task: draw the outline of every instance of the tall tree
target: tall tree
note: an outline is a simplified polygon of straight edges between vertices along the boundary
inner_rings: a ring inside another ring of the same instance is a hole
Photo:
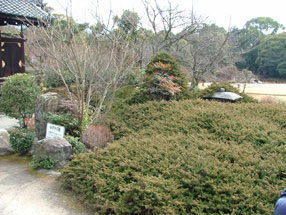
[[[246,22],[245,27],[248,30],[253,29],[257,29],[261,34],[266,35],[270,34],[272,35],[277,33],[279,29],[284,29],[283,25],[273,19],[269,17],[256,17],[258,18],[254,18]]]
[[[282,34],[274,35],[270,35],[265,37],[261,42],[258,47],[258,50],[256,62],[258,66],[258,73],[264,76],[273,77],[285,76],[286,53],[286,33],[280,33]]]
[[[285,29],[281,24],[269,17],[258,17],[250,20],[246,22],[246,23],[242,29],[235,28],[231,30],[230,40],[234,46],[233,53],[238,53],[236,63],[239,69],[247,69],[258,73],[258,66],[256,63],[256,61],[258,50],[257,48],[260,42],[265,36],[270,35],[274,35],[280,30]]]
[[[131,33],[135,34],[138,29],[140,20],[138,13],[128,10],[124,10],[123,13],[120,18],[116,17],[115,18],[117,19],[118,25],[123,31],[127,33]]]

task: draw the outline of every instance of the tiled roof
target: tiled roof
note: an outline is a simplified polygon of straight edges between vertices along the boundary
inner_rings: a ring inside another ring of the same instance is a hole
[[[5,15],[14,16],[20,18],[37,19],[37,20],[49,18],[49,14],[44,11],[34,3],[30,1],[24,0],[0,0],[0,14]]]

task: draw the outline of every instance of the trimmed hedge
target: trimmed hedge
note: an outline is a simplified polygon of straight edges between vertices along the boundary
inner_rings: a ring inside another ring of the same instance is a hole
[[[109,124],[117,141],[104,150],[91,153],[77,155],[63,171],[61,178],[62,182],[76,193],[80,199],[94,207],[98,214],[151,215],[156,214],[192,214],[196,215],[211,214],[263,215],[272,213],[274,204],[285,184],[286,175],[284,157],[286,150],[286,115],[285,106],[281,105],[253,104],[232,104],[193,100],[195,101],[165,102],[149,102],[145,104],[128,106],[117,112],[117,116],[112,116]]]

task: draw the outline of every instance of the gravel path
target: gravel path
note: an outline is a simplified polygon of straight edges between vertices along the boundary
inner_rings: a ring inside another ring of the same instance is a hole
[[[29,160],[24,158],[20,158],[16,156],[8,156],[6,157],[0,157],[0,215],[90,215],[84,207],[73,197],[72,193],[63,189],[56,180],[56,176],[50,176],[32,171],[28,165]]]

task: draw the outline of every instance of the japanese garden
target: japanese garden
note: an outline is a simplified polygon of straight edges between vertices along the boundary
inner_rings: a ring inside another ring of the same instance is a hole
[[[286,94],[283,90],[286,78],[286,34],[284,26],[270,17],[255,17],[246,22],[242,28],[232,27],[225,29],[197,15],[192,11],[181,10],[171,1],[165,5],[155,0],[142,0],[140,6],[145,10],[145,18],[134,11],[127,9],[118,14],[109,13],[107,20],[97,16],[95,23],[80,23],[69,14],[57,14],[49,4],[34,0],[3,0],[0,4],[0,41],[1,47],[0,64],[0,111],[3,116],[16,119],[17,126],[0,128],[0,168],[13,160],[26,161],[25,166],[34,176],[44,170],[56,174],[56,183],[69,192],[90,214],[107,215],[195,215],[210,214],[214,215],[229,214],[243,215],[256,214],[272,214],[275,203],[286,183],[286,164],[283,156],[286,152]],[[267,84],[271,85],[272,91],[262,91]],[[5,184],[0,173],[0,187]],[[3,209],[5,215],[10,214]]]

